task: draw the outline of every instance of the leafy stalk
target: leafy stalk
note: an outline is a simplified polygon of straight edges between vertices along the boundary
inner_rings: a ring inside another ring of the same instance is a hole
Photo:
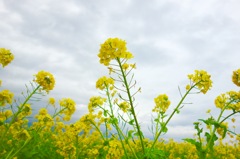
[[[128,83],[125,72],[124,72],[121,62],[119,58],[116,58],[116,62],[117,61],[121,71],[123,79],[124,85],[126,89],[129,101],[130,107],[131,105],[131,112],[134,118],[135,124],[136,122],[137,132],[139,136],[142,148],[143,154],[145,154],[145,150],[144,146],[142,133],[140,129],[140,126],[138,122],[134,108],[132,97],[131,92],[130,94],[130,89]]]

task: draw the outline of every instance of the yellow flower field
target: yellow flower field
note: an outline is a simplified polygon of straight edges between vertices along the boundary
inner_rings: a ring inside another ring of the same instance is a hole
[[[100,63],[107,67],[109,71],[109,77],[104,76],[99,78],[96,83],[96,89],[101,92],[99,96],[94,96],[90,98],[88,106],[88,112],[73,123],[67,125],[66,121],[70,121],[76,109],[76,104],[74,100],[69,98],[63,98],[58,101],[51,97],[46,105],[54,107],[54,113],[49,113],[48,107],[39,108],[37,115],[32,113],[32,108],[30,100],[50,94],[55,85],[55,80],[54,75],[47,71],[41,70],[33,76],[34,78],[24,95],[24,100],[19,103],[14,98],[14,93],[6,89],[4,90],[0,89],[0,159],[47,159],[45,158],[64,159],[173,159],[240,159],[240,134],[231,130],[228,126],[228,122],[236,122],[240,112],[240,91],[231,90],[216,97],[215,102],[216,108],[221,111],[218,116],[214,118],[208,110],[209,118],[200,120],[194,123],[194,127],[196,130],[195,138],[189,138],[183,139],[183,142],[177,142],[171,139],[167,140],[162,139],[162,135],[168,132],[168,125],[174,115],[181,113],[181,109],[189,109],[183,105],[185,99],[191,92],[207,94],[212,85],[211,75],[204,70],[197,70],[192,74],[188,74],[189,83],[187,83],[185,92],[182,92],[182,98],[169,115],[165,113],[171,105],[171,101],[166,94],[159,94],[155,99],[148,99],[154,101],[155,105],[152,109],[153,118],[152,121],[153,126],[151,139],[145,136],[141,128],[135,109],[136,105],[135,97],[141,90],[137,85],[133,75],[136,68],[136,64],[129,61],[134,57],[132,53],[127,50],[126,41],[118,38],[108,38],[101,46],[98,55]],[[0,48],[0,63],[4,69],[15,58],[11,51],[4,48]],[[240,69],[233,71],[232,81],[239,89],[240,83]],[[227,137],[231,138],[228,143],[222,141]],[[4,81],[0,81],[0,86],[4,85]],[[29,119],[33,116],[34,120]]]

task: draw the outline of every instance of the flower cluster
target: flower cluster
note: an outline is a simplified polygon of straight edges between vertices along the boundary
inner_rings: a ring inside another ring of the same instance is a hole
[[[62,112],[61,113],[66,115],[64,119],[64,120],[69,121],[71,116],[75,111],[76,109],[76,105],[74,101],[72,99],[68,98],[64,98],[59,101],[60,106],[64,108]]]
[[[1,63],[3,67],[7,66],[14,58],[13,54],[10,52],[11,51],[4,48],[0,48],[0,65]]]
[[[171,102],[169,100],[167,95],[166,94],[162,94],[158,96],[159,97],[154,98],[154,101],[156,105],[155,106],[153,110],[151,111],[156,112],[160,112],[165,113],[167,110]]]
[[[93,112],[95,110],[93,109],[99,106],[101,106],[106,102],[106,98],[103,98],[99,96],[94,96],[92,97],[91,97],[89,102],[88,107],[89,112]]]
[[[197,88],[203,93],[205,94],[212,86],[212,80],[209,78],[211,78],[211,74],[210,76],[206,71],[202,70],[195,70],[195,74],[192,74],[188,75],[188,77],[195,85],[196,83]]]
[[[123,102],[118,105],[121,110],[126,113],[130,107],[130,104],[127,102],[125,101]]]
[[[105,76],[104,76],[100,78],[99,78],[96,83],[96,88],[97,88],[101,90],[105,90],[104,89],[109,87],[111,91],[114,87],[114,80],[111,78],[109,78]]]
[[[48,130],[52,129],[51,128],[54,124],[54,122],[52,117],[49,113],[48,115],[48,110],[46,108],[42,108],[39,110],[39,114],[34,117],[38,120],[38,122],[34,122],[33,125],[33,126],[37,128],[44,127]]]
[[[0,106],[5,106],[7,104],[12,104],[12,102],[14,94],[8,90],[2,90],[0,93]]]
[[[233,71],[232,79],[233,83],[240,87],[240,69]]]
[[[226,109],[238,111],[240,110],[240,92],[232,91],[230,91],[224,94],[220,94],[220,95],[216,97],[215,102],[216,107],[220,108],[221,109]]]
[[[106,155],[106,159],[110,159],[114,158],[117,159],[121,159],[124,154],[124,152],[122,148],[121,143],[117,140],[113,139],[115,140],[111,140],[109,143],[109,149],[107,150],[108,154]]]
[[[44,71],[39,71],[36,75],[35,74],[36,78],[34,81],[39,84],[42,88],[44,90],[48,93],[49,93],[49,91],[53,89],[55,84],[55,80],[53,75],[51,73]]]
[[[111,60],[118,58],[122,58],[129,59],[133,57],[132,53],[128,52],[127,50],[126,43],[125,41],[118,38],[108,38],[102,45],[101,43],[101,47],[98,56],[100,59],[100,63],[106,65],[104,66],[108,66],[109,65]]]
[[[6,120],[12,115],[12,111],[11,110],[8,110],[4,111],[0,111],[0,123],[4,122]]]
[[[55,106],[55,99],[51,97],[51,99],[50,97],[48,103],[53,106]]]

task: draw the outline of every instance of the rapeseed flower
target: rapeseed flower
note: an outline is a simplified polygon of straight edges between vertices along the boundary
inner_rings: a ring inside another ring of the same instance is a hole
[[[99,90],[104,90],[104,89],[109,87],[111,90],[114,88],[114,80],[111,78],[109,78],[105,76],[104,76],[100,78],[99,78],[96,83],[96,88],[101,89]]]
[[[22,112],[20,113],[24,116],[28,116],[32,114],[32,109],[30,104],[28,103],[26,103],[23,108]]]
[[[6,118],[10,118],[8,117],[12,116],[12,114],[13,114],[11,110],[6,110],[4,113]]]
[[[118,140],[114,139],[112,140],[110,140],[109,143],[109,149],[107,150],[108,154],[106,155],[106,159],[110,159],[113,158],[117,159],[121,159],[124,154],[124,152],[121,144]]]
[[[118,105],[121,110],[126,113],[130,107],[130,104],[127,102],[125,101],[123,102]]]
[[[51,99],[50,97],[48,103],[53,106],[55,106],[55,99],[51,97]]]
[[[5,106],[7,104],[12,104],[12,99],[13,101],[14,94],[8,90],[2,90],[0,93],[0,106]]]
[[[106,65],[104,66],[108,66],[109,65],[111,60],[119,58],[122,58],[129,59],[133,57],[132,53],[128,52],[127,50],[126,43],[125,41],[118,38],[108,38],[102,45],[101,43],[101,47],[98,56],[100,59],[100,63]]]
[[[212,80],[209,78],[211,78],[211,74],[210,76],[206,71],[202,70],[195,70],[195,74],[192,74],[188,75],[188,77],[194,84],[198,84],[196,85],[199,90],[204,94],[212,87]],[[189,86],[187,86],[187,89],[189,89]]]
[[[233,83],[240,87],[240,69],[233,71],[232,80]]]
[[[237,111],[240,110],[240,92],[230,91],[224,94],[220,94],[220,95],[216,97],[215,102],[216,107],[217,107],[221,109],[232,109]]]
[[[0,48],[0,65],[1,63],[3,68],[4,67],[8,65],[14,58],[14,55],[10,52],[11,51],[4,48]]]
[[[44,71],[40,71],[35,75],[36,77],[36,79],[34,79],[35,82],[39,84],[42,88],[44,90],[48,93],[49,93],[49,91],[53,89],[55,84],[55,80],[53,75],[51,73]]]
[[[89,112],[93,112],[95,110],[93,109],[99,106],[101,106],[106,102],[106,98],[103,98],[99,96],[94,96],[92,97],[91,97],[89,102],[88,107]]]
[[[18,133],[14,135],[14,138],[19,139],[26,140],[30,138],[31,137],[26,129],[24,129],[18,132]]]
[[[75,112],[76,108],[76,104],[72,99],[68,98],[64,98],[60,100],[59,103],[61,107],[66,108],[62,113],[66,115],[66,116],[70,116]],[[69,118],[69,117],[64,118],[67,119],[71,120]]]
[[[153,110],[151,111],[156,112],[160,112],[165,113],[169,106],[171,102],[169,100],[167,95],[166,94],[162,94],[158,96],[159,97],[154,98],[154,101],[156,105],[155,106]]]

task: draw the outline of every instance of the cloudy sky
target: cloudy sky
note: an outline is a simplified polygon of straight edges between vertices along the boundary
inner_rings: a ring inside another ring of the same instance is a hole
[[[217,115],[220,111],[214,108],[214,100],[216,96],[230,90],[240,90],[231,81],[232,71],[240,68],[239,62],[240,38],[240,0],[184,0],[180,1],[174,0],[154,0],[150,1],[138,0],[123,0],[119,1],[105,0],[71,0],[67,1],[61,0],[24,0],[19,3],[14,0],[0,0],[0,47],[8,48],[15,56],[15,60],[1,71],[0,75],[3,82],[3,88],[8,88],[18,96],[37,72],[43,70],[51,72],[56,78],[56,88],[48,95],[57,99],[69,97],[75,100],[78,106],[74,119],[79,119],[87,110],[87,105],[90,97],[100,95],[95,86],[96,79],[104,75],[108,75],[107,68],[100,64],[97,55],[101,44],[109,37],[118,37],[127,41],[128,50],[133,53],[135,58],[131,60],[132,63],[136,62],[137,66],[135,77],[138,86],[142,88],[142,93],[137,95],[137,110],[139,119],[145,134],[150,134],[147,128],[150,124],[151,111],[154,105],[153,99],[159,94],[166,93],[169,97],[172,103],[169,114],[180,99],[178,86],[183,90],[188,83],[187,74],[193,73],[195,69],[202,69],[208,71],[212,75],[213,87],[206,95],[197,94],[189,96],[186,101],[194,103],[184,107],[173,119],[169,125],[169,131],[166,137],[178,139],[185,137],[192,137],[194,131],[192,123],[202,117],[206,118],[206,111],[212,108],[212,114]]]

